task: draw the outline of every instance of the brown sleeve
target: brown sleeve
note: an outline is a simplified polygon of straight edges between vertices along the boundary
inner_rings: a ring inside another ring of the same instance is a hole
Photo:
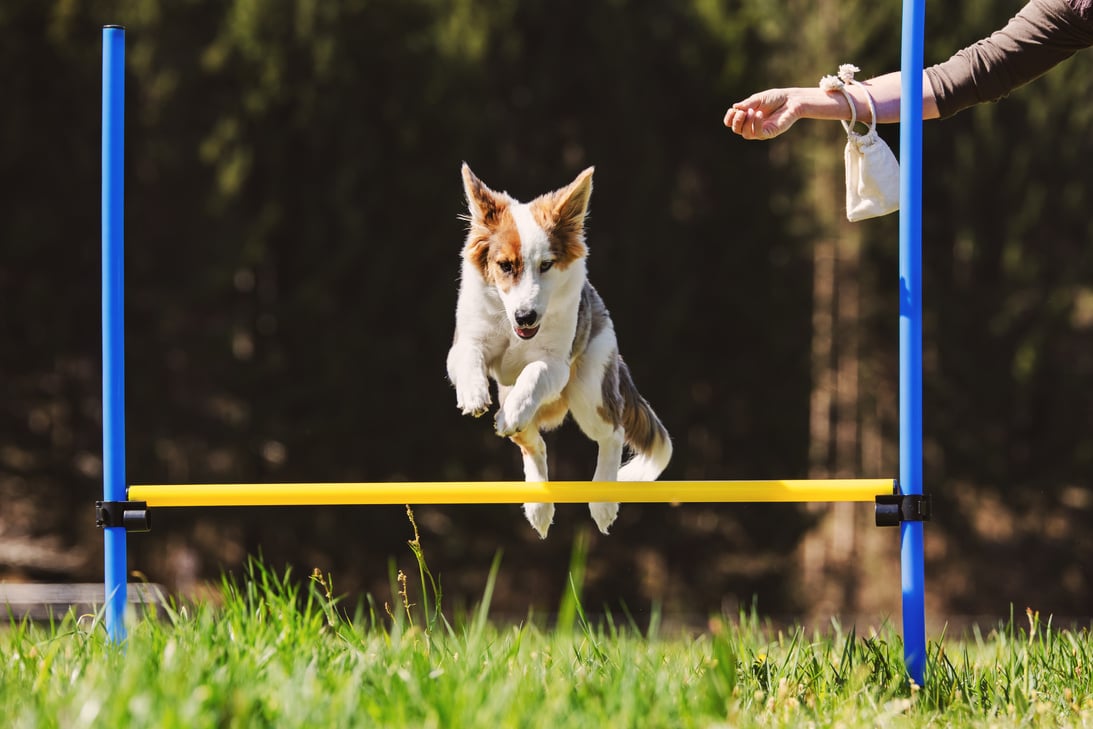
[[[1000,99],[1016,88],[1038,77],[1079,50],[1093,46],[1093,20],[1090,16],[1087,0],[1031,0],[1005,27],[973,45],[958,52],[946,62],[927,68],[926,72],[934,91],[941,118],[945,118],[976,104]]]

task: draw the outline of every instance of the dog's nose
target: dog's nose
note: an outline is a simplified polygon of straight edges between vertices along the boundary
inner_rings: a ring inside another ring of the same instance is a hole
[[[522,310],[515,313],[515,320],[518,326],[523,327],[530,327],[536,324],[539,316],[535,310]]]

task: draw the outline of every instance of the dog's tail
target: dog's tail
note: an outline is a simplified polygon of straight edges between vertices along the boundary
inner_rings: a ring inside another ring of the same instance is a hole
[[[622,421],[626,443],[633,453],[632,458],[620,468],[618,475],[618,481],[654,481],[666,467],[671,459],[673,448],[668,432],[644,397],[639,394],[626,364],[619,357],[619,388],[623,403]]]

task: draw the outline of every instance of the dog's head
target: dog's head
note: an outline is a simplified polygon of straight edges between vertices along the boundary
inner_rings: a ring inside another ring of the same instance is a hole
[[[529,203],[520,203],[505,193],[492,191],[464,163],[462,173],[469,210],[469,229],[463,255],[498,292],[514,332],[522,339],[531,339],[537,334],[553,293],[570,279],[575,264],[582,263],[587,253],[584,237],[584,224],[591,192],[593,168],[587,168],[569,185],[539,197]]]

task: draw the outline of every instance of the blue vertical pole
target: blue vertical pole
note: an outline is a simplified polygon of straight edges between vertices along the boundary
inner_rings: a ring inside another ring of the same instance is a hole
[[[922,314],[922,78],[924,63],[925,0],[903,0],[901,77],[899,270],[900,282],[900,482],[902,494],[923,494]],[[901,522],[902,605],[905,660],[909,675],[919,686],[923,685],[926,658],[923,523],[919,521]]]
[[[108,25],[103,28],[102,115],[102,270],[103,446],[103,492],[105,501],[126,501],[126,474],[124,384],[123,255],[124,233],[124,90],[125,32],[123,27]],[[105,624],[110,640],[119,642],[125,639],[124,615],[127,599],[127,556],[126,531],[124,527],[105,527],[104,531],[105,565]]]

